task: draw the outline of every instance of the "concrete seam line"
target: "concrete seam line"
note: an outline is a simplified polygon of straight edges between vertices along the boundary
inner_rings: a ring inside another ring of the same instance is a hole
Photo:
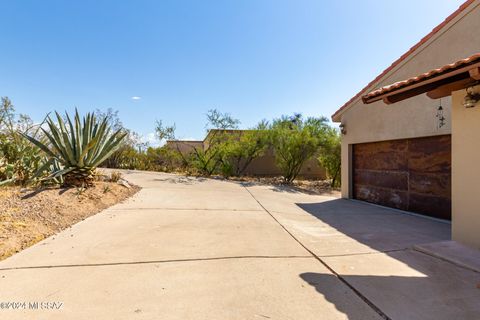
[[[277,218],[267,209],[261,203],[251,192],[244,184],[243,186],[245,189],[252,197],[277,224],[286,232],[301,246],[318,261],[334,275],[338,279],[345,285],[349,288],[363,301],[371,308],[381,317],[386,320],[393,320],[388,316],[378,307],[369,299],[365,296],[357,289],[338,273],[329,265],[322,259],[309,249],[286,228]]]
[[[254,259],[311,259],[314,257],[310,256],[230,256],[222,257],[200,258],[181,259],[161,260],[134,261],[128,262],[95,263],[91,264],[76,264],[54,265],[48,265],[17,267],[12,267],[0,268],[0,271],[22,270],[35,269],[42,269],[63,268],[86,267],[118,266],[127,265],[155,264],[182,262],[211,261],[222,260]]]
[[[318,257],[323,258],[343,257],[355,256],[366,255],[382,254],[385,253],[399,252],[408,250],[410,248],[403,248],[401,249],[395,249],[382,251],[372,252],[354,253],[350,254],[346,254],[328,255],[318,255]]]
[[[414,252],[415,251],[433,258],[446,262],[460,268],[468,270],[476,273],[480,273],[479,271],[466,265],[461,264],[451,260],[426,252],[420,249],[416,248],[416,246],[413,246],[412,248]]]

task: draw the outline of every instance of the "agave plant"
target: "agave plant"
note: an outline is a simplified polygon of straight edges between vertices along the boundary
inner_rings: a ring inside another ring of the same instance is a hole
[[[118,147],[127,134],[121,130],[112,133],[106,117],[98,122],[94,114],[88,113],[81,121],[77,109],[72,123],[67,112],[65,121],[56,111],[57,124],[48,115],[46,121],[49,130],[41,128],[46,138],[46,142],[39,141],[35,137],[24,134],[24,137],[43,151],[49,160],[45,165],[55,169],[46,179],[56,179],[63,176],[64,184],[78,186],[88,186],[92,185],[95,174],[95,169],[111,155]]]

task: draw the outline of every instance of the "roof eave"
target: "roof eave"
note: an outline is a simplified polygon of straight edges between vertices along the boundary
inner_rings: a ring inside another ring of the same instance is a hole
[[[427,92],[428,97],[435,99],[441,98],[450,95],[452,91],[454,91],[474,85],[480,81],[480,61],[474,64],[458,68],[449,70],[444,73],[429,78],[425,78],[410,84],[379,94],[374,94],[370,93],[362,97],[363,104],[368,104],[383,100],[384,103],[391,104],[416,96]]]

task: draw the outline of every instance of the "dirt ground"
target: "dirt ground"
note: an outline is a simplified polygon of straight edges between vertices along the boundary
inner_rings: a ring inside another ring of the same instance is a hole
[[[297,179],[290,184],[286,185],[281,177],[235,177],[233,178],[228,178],[231,180],[238,181],[247,182],[265,185],[272,185],[276,186],[289,187],[294,189],[298,191],[313,194],[326,194],[334,196],[340,196],[340,189],[330,187],[331,181],[327,180],[307,180]]]
[[[95,214],[108,207],[124,200],[137,192],[140,188],[132,185],[128,188],[120,184],[111,182],[97,181],[93,187],[86,189],[52,187],[40,189],[28,189],[17,187],[0,187],[0,260],[12,255],[90,216]]]

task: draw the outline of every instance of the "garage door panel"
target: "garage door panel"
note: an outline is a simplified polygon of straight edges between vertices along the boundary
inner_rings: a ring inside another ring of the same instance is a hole
[[[408,165],[408,159],[406,153],[405,153],[407,146],[406,142],[399,142],[395,141],[393,142],[380,142],[372,144],[366,144],[356,145],[356,156],[354,164],[356,169],[381,170],[405,170]]]
[[[429,137],[359,144],[353,145],[353,196],[357,199],[392,207],[446,219],[450,219],[451,211],[451,135]]]
[[[355,197],[356,199],[386,206],[403,210],[408,210],[407,202],[408,204],[408,192],[404,191],[368,186],[358,186],[355,190]]]
[[[451,175],[442,173],[426,173],[410,172],[409,179],[410,191],[416,193],[430,195],[434,195],[450,199],[451,195]]]
[[[388,172],[384,171],[360,170],[356,170],[354,176],[354,182],[356,185],[360,185],[375,186],[385,188],[401,190],[408,190],[408,176],[406,172],[394,171]]]
[[[409,200],[409,206],[408,211],[410,211],[434,217],[444,219],[451,219],[451,199],[443,197],[432,196],[421,194],[410,193]]]
[[[408,151],[409,159],[408,159],[410,171],[423,172],[433,172],[451,174],[451,141],[450,136],[441,136],[439,137],[433,137],[413,139],[409,139],[409,147]]]

